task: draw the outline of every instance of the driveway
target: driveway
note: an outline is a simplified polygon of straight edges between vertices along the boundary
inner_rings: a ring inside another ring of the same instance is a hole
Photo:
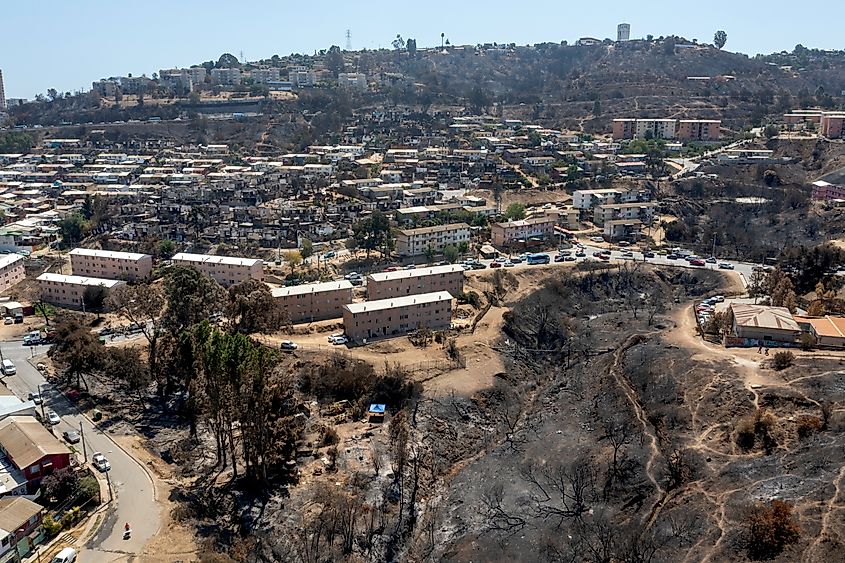
[[[62,418],[61,423],[53,428],[59,438],[64,430],[79,430],[82,423],[89,463],[93,452],[100,451],[109,459],[111,466],[109,474],[114,500],[106,510],[98,531],[84,546],[74,546],[80,553],[80,559],[86,562],[110,562],[127,559],[133,555],[141,553],[148,540],[157,532],[159,525],[159,508],[154,497],[154,485],[144,468],[132,457],[122,449],[105,433],[92,424],[90,420],[80,414],[76,407],[51,385],[41,386],[45,409],[52,409]],[[7,387],[25,401],[30,391],[36,391],[39,384],[46,383],[43,377],[29,362],[31,355],[37,356],[47,352],[48,346],[29,347],[22,345],[21,341],[8,341],[0,343],[4,358],[11,359],[16,364],[17,374],[3,378]],[[127,521],[132,526],[132,537],[128,540],[123,540],[123,526]]]

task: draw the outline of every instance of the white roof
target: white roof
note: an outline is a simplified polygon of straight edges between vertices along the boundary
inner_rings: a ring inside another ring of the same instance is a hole
[[[123,285],[125,282],[119,280],[115,280],[100,278],[83,276],[67,275],[46,272],[40,275],[36,281],[43,281],[72,284],[77,285],[94,286],[101,285],[107,288],[112,288],[119,285]]]
[[[6,255],[0,255],[0,268],[4,268],[17,262],[23,259],[23,256],[18,254],[10,254]]]
[[[75,248],[68,253],[71,255],[90,256],[126,260],[137,261],[149,256],[148,254],[126,252],[101,250],[95,249],[79,248]]]
[[[388,272],[373,273],[368,276],[372,281],[379,282],[383,282],[391,280],[404,279],[410,279],[456,272],[464,272],[463,266],[456,264],[449,264],[451,265],[438,266],[409,270],[400,270]]]
[[[211,255],[184,253],[178,253],[171,258],[175,262],[179,261],[190,262],[207,262],[220,264],[237,265],[244,265],[251,266],[262,262],[262,260],[243,257],[215,256]]]
[[[399,308],[419,304],[434,303],[444,301],[451,301],[453,298],[449,292],[445,291],[399,297],[380,300],[349,304],[343,306],[353,314],[358,314],[363,312],[385,310]]]
[[[272,296],[275,298],[312,293],[317,293],[331,291],[352,289],[352,283],[346,280],[335,281],[320,283],[307,284],[289,287],[273,288],[271,291]]]

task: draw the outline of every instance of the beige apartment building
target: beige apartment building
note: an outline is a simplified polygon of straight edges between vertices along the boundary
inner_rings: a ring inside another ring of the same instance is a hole
[[[353,286],[348,280],[327,282],[271,289],[272,295],[285,312],[286,318],[290,323],[309,322],[334,318],[339,318],[343,316],[343,306],[352,303],[353,297]]]
[[[445,291],[357,303],[345,305],[343,309],[344,328],[346,336],[352,341],[359,342],[368,339],[397,336],[421,328],[427,328],[433,330],[445,330],[450,328],[453,303],[452,295]]]
[[[369,300],[377,300],[410,295],[448,291],[454,298],[463,292],[464,278],[464,268],[460,265],[454,264],[409,270],[403,270],[370,274],[367,278],[367,295]]]
[[[554,227],[556,222],[555,218],[549,217],[539,217],[539,218],[519,220],[493,224],[491,228],[491,239],[494,246],[501,247],[507,246],[515,243],[520,240],[526,240],[530,238],[541,239],[546,240],[551,238],[554,232]]]
[[[71,261],[72,275],[85,276],[132,281],[146,278],[152,274],[153,262],[152,256],[146,254],[110,251],[80,248],[75,248],[69,253]]]
[[[79,308],[83,308],[83,298],[86,288],[94,286],[102,286],[111,290],[126,283],[118,280],[50,273],[49,272],[40,275],[37,279],[42,301],[56,305]]]
[[[429,247],[436,253],[442,252],[445,247],[451,245],[456,247],[463,242],[470,243],[470,226],[464,223],[451,224],[403,230],[399,231],[396,237],[396,252],[401,257],[406,257],[424,255]]]
[[[0,293],[6,291],[24,279],[25,275],[25,269],[23,256],[16,254],[0,255]]]
[[[174,265],[194,268],[201,273],[212,278],[225,287],[253,279],[263,281],[263,260],[240,257],[218,256],[200,254],[178,253],[171,258]]]

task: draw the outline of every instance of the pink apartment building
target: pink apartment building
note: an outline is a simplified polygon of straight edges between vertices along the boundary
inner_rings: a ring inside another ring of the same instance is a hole
[[[676,132],[676,139],[680,141],[712,141],[720,139],[721,120],[679,120]]]
[[[493,245],[499,247],[503,247],[516,243],[517,241],[532,238],[548,239],[553,235],[556,219],[549,217],[540,217],[540,218],[520,220],[493,224],[491,228],[491,237]]]
[[[820,129],[819,131],[821,135],[830,138],[843,138],[845,135],[845,113],[825,113],[821,115],[820,124]]]
[[[40,275],[37,280],[42,300],[47,303],[63,306],[78,308],[83,308],[83,297],[86,289],[93,286],[102,286],[110,290],[125,284],[123,281],[99,278],[57,274],[48,272]]]
[[[612,135],[614,140],[634,139],[636,132],[636,126],[637,120],[633,118],[618,118],[613,120],[612,126],[613,130]]]
[[[353,286],[348,280],[327,282],[271,289],[272,295],[285,312],[287,321],[294,323],[343,317],[343,306],[352,303],[353,297]]]
[[[409,270],[403,270],[370,274],[367,278],[367,295],[369,300],[375,300],[419,294],[448,291],[454,298],[463,292],[464,278],[464,268],[460,265],[454,264]]]
[[[452,295],[446,291],[348,304],[343,307],[344,332],[351,341],[360,342],[367,339],[397,336],[422,328],[434,330],[445,330],[450,328],[451,323],[453,300]]]
[[[240,257],[219,256],[184,253],[178,253],[171,258],[174,265],[194,268],[201,273],[215,280],[223,286],[229,286],[249,280],[263,280],[263,260]]]
[[[152,274],[153,262],[152,256],[146,254],[110,251],[80,248],[76,248],[69,253],[71,261],[71,268],[74,275],[133,281],[146,278]]]
[[[4,292],[8,290],[19,282],[23,280],[25,276],[25,269],[23,256],[16,254],[0,255],[0,292]]]
[[[834,184],[821,180],[819,180],[812,183],[812,189],[811,200],[824,201],[845,200],[845,185],[838,184]]]

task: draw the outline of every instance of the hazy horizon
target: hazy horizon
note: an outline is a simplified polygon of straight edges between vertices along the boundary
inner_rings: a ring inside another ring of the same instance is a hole
[[[480,6],[433,0],[423,6],[401,6],[378,0],[363,6],[337,2],[297,5],[247,0],[236,5],[218,0],[173,2],[149,0],[144,11],[134,8],[122,11],[101,0],[84,0],[53,5],[45,12],[43,4],[17,3],[3,7],[6,18],[0,63],[7,98],[32,98],[52,87],[62,92],[90,89],[92,81],[109,76],[152,74],[162,68],[181,67],[216,59],[226,51],[246,61],[298,53],[310,54],[333,45],[345,47],[347,29],[351,30],[353,50],[387,48],[396,34],[416,39],[419,47],[439,45],[441,31],[454,44],[572,42],[583,36],[615,38],[617,23],[631,23],[631,38],[672,34],[709,43],[718,28],[728,32],[726,50],[754,54],[792,50],[796,44],[822,49],[843,48],[839,27],[845,13],[845,2],[835,6],[817,0],[803,3],[799,12],[781,0],[769,2],[765,8],[718,0],[709,3],[700,13],[663,0],[642,5],[615,1],[605,2],[600,9],[572,11],[565,3],[550,5],[535,1],[522,2],[516,10],[511,3],[492,0]]]

